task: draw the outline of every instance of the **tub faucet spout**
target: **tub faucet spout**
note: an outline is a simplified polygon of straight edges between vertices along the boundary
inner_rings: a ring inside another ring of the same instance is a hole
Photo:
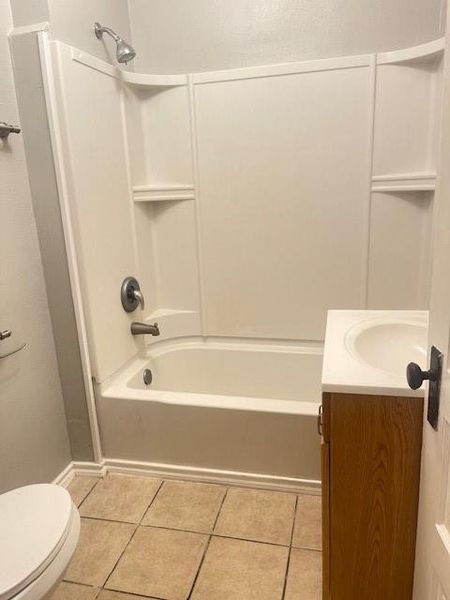
[[[147,334],[145,335],[159,336],[160,334],[159,328],[157,323],[151,324],[144,323],[140,322],[132,322],[130,328],[132,335],[142,335]]]

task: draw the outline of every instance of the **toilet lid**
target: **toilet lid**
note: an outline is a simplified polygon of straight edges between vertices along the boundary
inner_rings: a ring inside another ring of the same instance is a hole
[[[60,486],[49,484],[38,484],[15,489],[0,496],[0,600],[6,600],[12,597],[27,586],[43,572],[57,554],[69,531],[72,515],[72,501],[67,491]]]

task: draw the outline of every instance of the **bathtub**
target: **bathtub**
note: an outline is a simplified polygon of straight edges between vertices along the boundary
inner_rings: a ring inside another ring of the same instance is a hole
[[[181,474],[205,480],[247,481],[274,487],[302,487],[306,484],[318,486],[320,478],[320,439],[317,433],[317,415],[321,397],[320,383],[323,351],[320,345],[245,343],[192,339],[180,341],[165,341],[154,344],[145,355],[135,359],[108,380],[96,386],[96,399],[103,452],[109,465],[128,464],[150,471]],[[149,386],[144,383],[143,374],[145,369],[151,369],[152,381]]]

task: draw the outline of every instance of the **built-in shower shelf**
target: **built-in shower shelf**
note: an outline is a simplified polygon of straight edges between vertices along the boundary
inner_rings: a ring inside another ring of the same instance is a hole
[[[380,175],[372,177],[372,192],[399,192],[422,191],[431,191],[435,190],[436,184],[436,172],[414,172],[412,173],[390,175]]]
[[[194,193],[194,187],[191,185],[167,185],[163,186],[159,185],[149,185],[145,186],[133,186],[133,198],[135,202],[154,202],[177,201],[193,200],[195,196]]]
[[[187,75],[183,74],[165,75],[159,75],[139,73],[128,71],[123,71],[122,78],[127,84],[151,88],[167,88],[187,85],[188,81]]]

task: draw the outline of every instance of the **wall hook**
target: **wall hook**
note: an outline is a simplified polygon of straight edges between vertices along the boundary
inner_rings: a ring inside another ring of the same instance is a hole
[[[0,122],[0,138],[3,139],[7,139],[10,134],[13,133],[17,134],[21,132],[21,129],[12,125],[8,124],[4,122]]]

